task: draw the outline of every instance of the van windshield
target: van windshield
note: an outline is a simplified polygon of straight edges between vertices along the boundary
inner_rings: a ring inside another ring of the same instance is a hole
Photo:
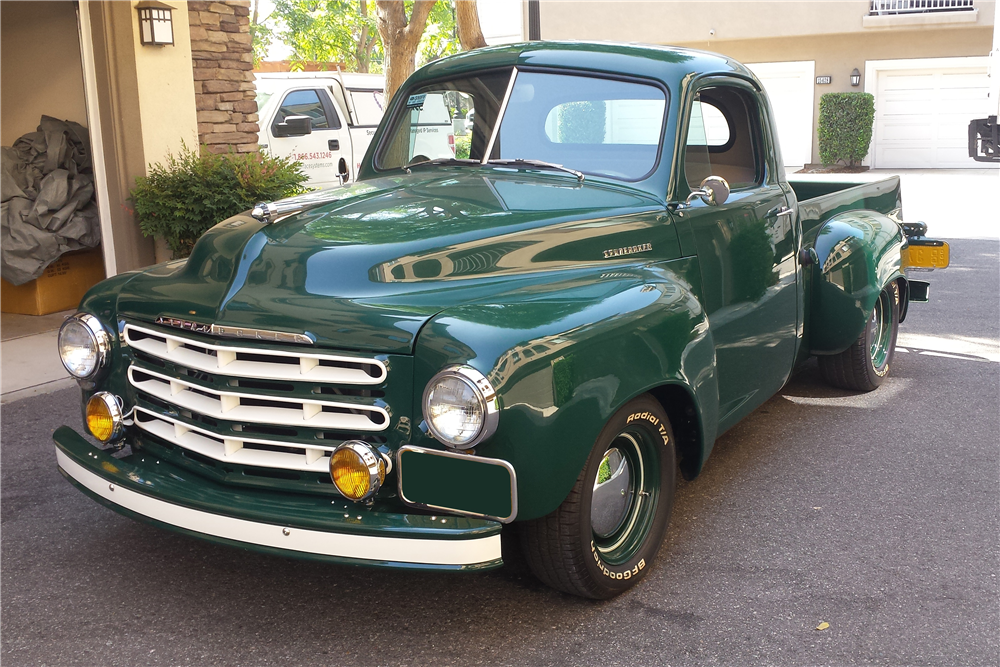
[[[588,76],[524,71],[514,74],[509,70],[428,85],[399,93],[407,95],[403,112],[397,114],[381,145],[376,165],[380,169],[396,168],[440,158],[468,158],[483,163],[492,140],[489,160],[532,160],[559,164],[584,173],[630,181],[641,180],[655,168],[665,123],[666,97],[664,90],[654,85]],[[495,126],[512,75],[516,76],[497,131]]]

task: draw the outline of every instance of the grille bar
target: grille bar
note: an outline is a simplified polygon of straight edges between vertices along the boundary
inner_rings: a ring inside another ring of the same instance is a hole
[[[219,461],[242,465],[323,473],[329,471],[330,454],[335,446],[307,446],[300,444],[248,438],[223,437],[204,429],[136,406],[136,426],[147,432],[180,447]],[[253,448],[256,444],[284,450],[278,451]]]
[[[376,385],[384,382],[387,375],[386,365],[378,359],[354,357],[209,344],[193,339],[126,323],[124,330],[124,338],[128,345],[154,357],[197,370],[247,378],[361,385]]]
[[[323,428],[334,430],[375,432],[385,430],[389,424],[389,415],[383,408],[371,405],[363,405],[280,397],[221,392],[131,365],[128,370],[129,382],[136,388],[166,402],[212,417],[226,420],[300,427]]]

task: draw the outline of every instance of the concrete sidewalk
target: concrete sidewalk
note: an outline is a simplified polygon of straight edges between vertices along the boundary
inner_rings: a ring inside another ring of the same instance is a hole
[[[56,346],[58,330],[65,318],[75,311],[65,311],[44,316],[33,316],[4,313],[0,319],[0,368],[2,391],[0,403],[6,403],[72,386],[76,383],[64,369],[58,357]]]

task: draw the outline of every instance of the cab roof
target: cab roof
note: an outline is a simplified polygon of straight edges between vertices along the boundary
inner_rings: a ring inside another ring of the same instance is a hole
[[[719,74],[734,74],[755,80],[751,71],[734,59],[714,53],[676,47],[629,43],[566,41],[534,41],[478,49],[435,61],[418,70],[410,79],[411,83],[449,77],[469,71],[516,66],[582,70],[655,79],[672,88],[688,75]]]

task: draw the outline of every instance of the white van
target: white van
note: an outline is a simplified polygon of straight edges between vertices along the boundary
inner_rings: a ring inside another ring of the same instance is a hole
[[[310,188],[330,187],[355,180],[361,162],[384,112],[384,79],[382,75],[328,72],[296,72],[292,73],[256,73],[260,149],[272,155],[290,158],[302,162]]]

